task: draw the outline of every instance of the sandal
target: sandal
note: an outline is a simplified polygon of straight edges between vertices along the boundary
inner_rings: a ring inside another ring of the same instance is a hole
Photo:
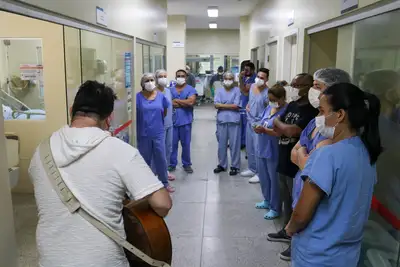
[[[255,208],[258,209],[269,209],[270,207],[270,203],[269,205],[268,201],[264,201],[266,200],[262,201],[258,203],[256,203]]]
[[[277,218],[281,215],[279,213],[273,210],[269,210],[264,216],[264,219],[268,220],[272,220]]]
[[[168,179],[169,181],[173,181],[177,178],[175,176],[169,173],[168,174]]]

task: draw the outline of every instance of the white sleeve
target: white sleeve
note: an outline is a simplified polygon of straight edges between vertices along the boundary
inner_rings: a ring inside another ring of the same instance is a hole
[[[122,180],[125,185],[128,194],[131,199],[138,200],[143,198],[157,191],[163,187],[163,185],[153,173],[136,148],[131,147],[133,153],[130,153],[130,159],[125,160],[117,166],[117,170]]]

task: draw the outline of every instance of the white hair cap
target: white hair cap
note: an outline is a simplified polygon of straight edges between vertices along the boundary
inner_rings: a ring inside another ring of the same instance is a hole
[[[351,78],[349,74],[345,71],[340,69],[334,68],[324,68],[317,70],[314,74],[314,80],[324,83],[325,85],[329,87],[335,84],[340,83],[351,83]]]
[[[145,86],[145,80],[152,78],[155,80],[156,80],[154,74],[152,73],[147,73],[143,74],[143,75],[141,79],[141,86],[143,90]]]

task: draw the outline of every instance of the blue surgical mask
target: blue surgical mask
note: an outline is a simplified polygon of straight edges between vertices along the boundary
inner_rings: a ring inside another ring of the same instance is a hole
[[[272,108],[279,108],[279,106],[278,102],[269,102],[269,106]]]

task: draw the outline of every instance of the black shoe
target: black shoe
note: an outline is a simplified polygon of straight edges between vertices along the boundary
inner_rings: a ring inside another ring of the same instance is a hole
[[[246,145],[241,145],[241,150],[244,150],[246,147]]]
[[[277,233],[271,233],[267,235],[267,240],[273,242],[279,242],[290,243],[291,241],[291,237],[289,237],[284,229],[283,229]]]
[[[191,166],[185,166],[183,167],[184,171],[185,171],[190,174],[193,173],[193,170]]]
[[[226,169],[222,167],[219,165],[218,164],[217,168],[214,169],[214,173],[217,174],[223,172],[227,171],[226,170]]]
[[[238,168],[234,168],[232,167],[229,173],[230,176],[235,176],[239,173],[239,169]]]
[[[285,261],[291,261],[291,247],[290,245],[287,249],[279,254],[280,258],[281,259]]]

